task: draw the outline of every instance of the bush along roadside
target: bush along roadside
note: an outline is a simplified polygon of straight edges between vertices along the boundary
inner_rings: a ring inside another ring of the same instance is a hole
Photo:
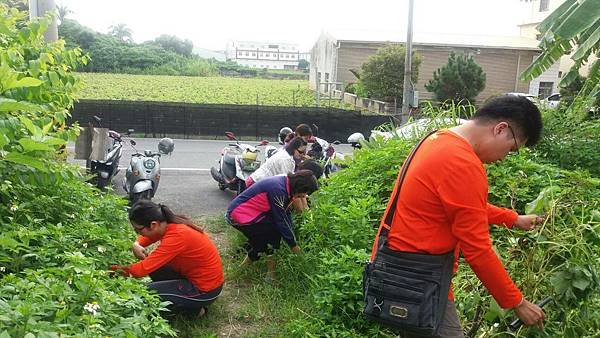
[[[548,215],[546,222],[536,230],[528,233],[491,226],[495,248],[513,278],[528,299],[536,301],[552,295],[554,302],[546,307],[547,317],[544,332],[522,327],[517,333],[509,333],[507,326],[514,317],[511,313],[500,309],[463,260],[454,280],[454,288],[463,327],[471,337],[483,335],[492,336],[593,337],[600,335],[600,314],[592,310],[600,307],[598,270],[600,266],[597,254],[600,244],[600,180],[583,172],[562,170],[554,166],[534,162],[535,155],[528,150],[487,168],[490,187],[489,202],[508,207],[513,207],[520,213],[535,213]],[[300,291],[312,295],[312,303],[301,311],[309,315],[289,322],[284,329],[293,336],[336,337],[393,336],[392,332],[364,319],[362,312],[362,271],[364,262],[368,259],[376,230],[374,226],[379,222],[400,166],[415,140],[392,139],[387,142],[372,141],[356,153],[348,168],[336,174],[315,194],[312,210],[304,214],[297,231],[311,269],[303,272],[311,282],[309,291]]]
[[[110,278],[106,271],[110,263],[132,258],[128,252],[133,235],[127,224],[124,202],[113,194],[102,194],[86,183],[78,168],[63,162],[65,143],[77,134],[79,128],[65,126],[65,120],[81,82],[70,73],[87,60],[78,49],[66,50],[62,41],[47,43],[42,38],[49,21],[49,17],[29,21],[27,14],[0,4],[0,337],[52,337],[67,336],[90,337],[141,337],[174,336],[174,332],[158,312],[164,307],[157,296],[149,293],[143,283],[132,279]]]
[[[56,163],[49,168],[50,174],[63,173],[66,178],[43,184],[32,184],[21,182],[19,177],[8,173],[7,167],[0,165],[3,180],[0,184],[0,308],[0,334],[5,333],[12,337],[20,337],[30,334],[38,337],[63,335],[96,337],[101,336],[166,336],[174,334],[166,321],[161,318],[158,312],[163,306],[158,298],[148,292],[144,284],[137,280],[121,278],[110,278],[106,271],[111,263],[131,259],[129,249],[132,238],[125,212],[125,202],[113,194],[102,194],[83,181],[76,168]]]

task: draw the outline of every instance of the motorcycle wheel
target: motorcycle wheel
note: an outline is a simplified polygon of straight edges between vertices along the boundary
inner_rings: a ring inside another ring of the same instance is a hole
[[[139,193],[134,193],[131,200],[131,204],[134,204],[140,200],[144,199],[149,200],[151,200],[151,190],[147,190]]]

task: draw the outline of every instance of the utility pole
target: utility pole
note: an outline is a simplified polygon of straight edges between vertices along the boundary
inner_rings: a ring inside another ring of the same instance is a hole
[[[55,0],[29,0],[29,7],[30,19],[37,17],[43,17],[47,12],[56,10]],[[58,40],[57,17],[55,16],[44,34],[45,40],[49,42]]]
[[[412,69],[412,41],[413,19],[413,10],[414,0],[409,0],[409,10],[407,35],[405,53],[406,51],[405,60],[405,64],[403,86],[402,109],[402,113],[405,117],[409,112],[409,102],[411,101],[414,94],[411,81]]]
[[[315,67],[316,79],[316,101],[317,107],[320,107],[320,74],[317,67]]]

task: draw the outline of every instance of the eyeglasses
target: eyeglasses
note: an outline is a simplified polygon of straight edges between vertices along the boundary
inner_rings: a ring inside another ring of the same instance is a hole
[[[512,128],[508,123],[507,125],[511,132],[513,137],[514,143],[514,150],[511,150],[511,152],[518,153],[519,151],[519,145],[516,138],[514,130]]]

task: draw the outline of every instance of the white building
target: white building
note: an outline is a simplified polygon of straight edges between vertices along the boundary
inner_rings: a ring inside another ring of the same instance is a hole
[[[299,51],[298,45],[294,44],[286,43],[258,42],[248,41],[230,41],[227,46],[226,51],[226,56],[227,60],[231,60],[241,65],[252,68],[269,69],[298,69],[298,61],[302,59],[306,59],[306,54]]]

